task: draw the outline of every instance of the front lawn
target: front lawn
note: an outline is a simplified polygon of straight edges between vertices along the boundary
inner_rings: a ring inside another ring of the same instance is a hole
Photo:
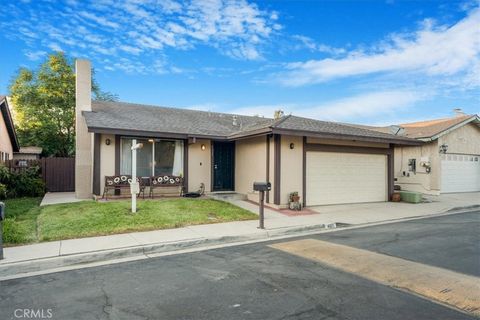
[[[10,221],[6,221],[4,229],[4,242],[12,245],[40,241],[46,241],[140,231],[175,228],[191,225],[257,219],[256,215],[248,211],[228,203],[211,199],[196,199],[176,198],[174,199],[142,200],[137,203],[138,213],[130,214],[130,201],[112,201],[104,202],[84,201],[75,203],[51,205],[43,207],[38,207],[38,199],[18,199],[5,201]]]
[[[16,199],[9,199],[4,201],[6,208],[5,215],[6,219],[3,222],[3,240],[5,244],[19,244],[33,242],[37,241],[38,237],[37,232],[37,218],[40,213],[40,209],[39,205],[41,201],[41,198],[20,198]]]

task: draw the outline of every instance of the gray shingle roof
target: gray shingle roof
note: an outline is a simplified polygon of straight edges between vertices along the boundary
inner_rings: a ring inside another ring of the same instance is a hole
[[[212,136],[226,137],[234,133],[244,129],[253,127],[259,124],[266,125],[270,120],[266,118],[236,115],[237,126],[233,125],[233,115],[229,114],[185,109],[151,106],[118,102],[108,102],[92,101],[92,108],[93,112],[84,112],[84,116],[89,128],[103,128],[150,132],[180,133],[189,135]]]
[[[109,131],[121,131],[158,134],[163,133],[180,134],[189,136],[226,138],[244,136],[257,131],[267,132],[277,130],[284,130],[308,132],[342,136],[353,136],[366,139],[383,139],[393,142],[411,142],[415,140],[343,124],[316,120],[289,115],[277,120],[269,118],[247,116],[185,109],[152,106],[118,102],[110,102],[92,101],[92,111],[83,113],[90,131],[98,132]],[[235,115],[237,125],[232,124]]]
[[[282,121],[273,127],[280,129],[314,132],[318,132],[335,135],[343,135],[370,138],[388,139],[402,141],[410,141],[411,139],[386,133],[359,127],[352,125],[342,123],[330,122],[294,116],[288,116]]]

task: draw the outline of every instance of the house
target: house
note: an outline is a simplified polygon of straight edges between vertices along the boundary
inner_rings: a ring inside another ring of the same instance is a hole
[[[41,154],[42,152],[42,148],[40,147],[32,146],[28,146],[26,147],[20,147],[19,151],[13,153],[13,159],[24,160],[35,160],[40,159]]]
[[[270,181],[273,189],[265,195],[267,203],[274,207],[285,207],[288,203],[289,193],[297,191],[305,205],[310,206],[330,204],[387,201],[392,193],[394,184],[393,167],[395,147],[419,145],[423,143],[413,139],[337,123],[327,122],[287,115],[275,119],[182,109],[150,106],[128,103],[91,101],[91,67],[88,60],[76,60],[76,194],[78,198],[90,198],[93,194],[102,195],[105,176],[131,174],[131,146],[133,137],[143,144],[137,155],[137,175],[144,176],[170,174],[183,176],[186,190],[195,191],[202,182],[207,192],[230,191],[248,195],[252,201],[259,198],[252,190],[253,181]]]
[[[478,115],[467,115],[459,113],[456,117],[410,123],[400,124],[399,128],[403,131],[403,136],[416,139],[425,143],[419,146],[399,146],[395,148],[395,172],[396,184],[400,185],[402,189],[437,195],[441,193],[470,192],[480,192],[480,119]]]
[[[13,159],[13,153],[19,151],[19,144],[17,138],[15,129],[10,110],[8,98],[5,96],[0,95],[0,161],[4,161],[8,160]]]

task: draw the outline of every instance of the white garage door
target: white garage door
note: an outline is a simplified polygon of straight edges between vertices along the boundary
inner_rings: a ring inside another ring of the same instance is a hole
[[[480,156],[470,155],[442,155],[441,164],[441,193],[466,192],[471,192],[480,191]]]
[[[381,155],[356,154],[348,153],[314,152],[307,152],[306,175],[306,201],[308,206],[347,203],[378,202],[387,200],[387,155]]]

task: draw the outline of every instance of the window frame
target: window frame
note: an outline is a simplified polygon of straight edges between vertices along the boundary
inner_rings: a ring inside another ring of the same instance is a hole
[[[145,141],[152,143],[152,150],[151,154],[152,154],[151,160],[152,164],[151,172],[151,176],[155,176],[156,165],[155,156],[155,148],[156,142],[164,141],[168,141],[172,142],[181,141],[183,146],[181,150],[182,154],[182,168],[180,176],[184,177],[185,173],[185,161],[186,161],[185,157],[186,155],[184,150],[185,148],[185,143],[189,143],[185,139],[163,138],[142,137],[126,136],[120,136],[119,151],[119,166],[120,174],[132,174],[130,173],[121,173],[122,168],[123,150],[123,145],[122,140],[126,139],[133,140],[133,139]],[[154,140],[153,143],[149,140]],[[138,167],[137,170],[138,172]]]

